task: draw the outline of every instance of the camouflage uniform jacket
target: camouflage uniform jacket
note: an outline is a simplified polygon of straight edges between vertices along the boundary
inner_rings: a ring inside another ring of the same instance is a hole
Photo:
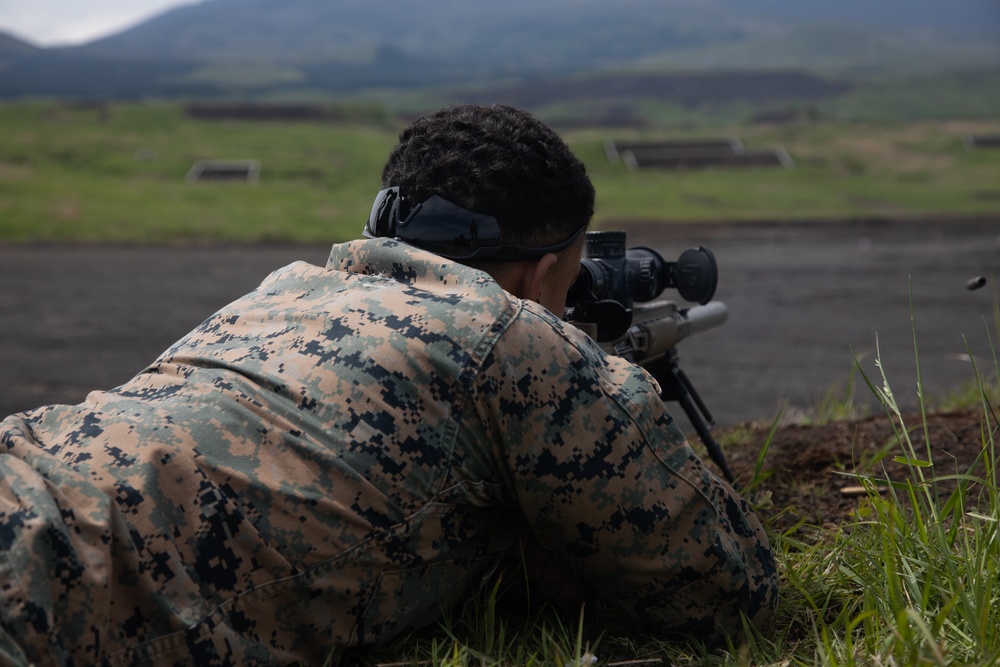
[[[487,275],[386,239],[336,245],[325,269],[298,262],[272,273],[257,290],[217,312],[127,383],[108,392],[93,392],[78,406],[49,406],[8,417],[0,426],[0,659],[41,664],[319,664],[343,647],[381,641],[433,619],[488,571],[525,525],[578,570],[603,595],[656,627],[706,636],[718,629],[739,630],[739,611],[764,624],[776,601],[775,572],[767,540],[746,504],[695,457],[662,405],[646,372],[602,353],[589,339],[536,304],[512,297]]]

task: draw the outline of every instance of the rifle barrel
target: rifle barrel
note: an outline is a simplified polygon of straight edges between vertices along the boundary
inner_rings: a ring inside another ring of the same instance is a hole
[[[626,336],[627,345],[636,363],[643,364],[664,356],[683,339],[721,325],[725,322],[728,316],[728,308],[723,302],[715,301],[679,310],[675,301],[655,301],[637,305],[634,310],[633,323]]]

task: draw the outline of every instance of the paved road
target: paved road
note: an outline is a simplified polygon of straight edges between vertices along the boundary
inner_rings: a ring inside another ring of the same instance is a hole
[[[690,245],[705,244],[713,250],[721,267],[717,298],[730,308],[727,324],[680,343],[681,363],[721,426],[774,417],[786,401],[793,410],[810,410],[832,389],[844,388],[856,354],[873,375],[876,341],[892,387],[903,404],[915,404],[916,377],[909,297],[911,290],[921,371],[929,396],[951,391],[974,377],[965,344],[983,371],[995,366],[986,328],[992,329],[1000,262],[1000,222],[941,221],[674,227],[639,225],[629,227],[629,245],[654,245],[670,260]],[[51,402],[79,402],[90,389],[111,388],[127,379],[218,307],[254,288],[270,270],[299,259],[322,264],[328,248],[319,246],[159,246],[0,246],[0,413],[5,414]],[[988,278],[985,288],[969,291],[965,282],[980,275]],[[857,393],[868,403],[869,391],[862,387]]]

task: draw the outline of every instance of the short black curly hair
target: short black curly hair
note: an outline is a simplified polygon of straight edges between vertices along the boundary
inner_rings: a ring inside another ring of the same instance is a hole
[[[594,212],[595,191],[583,164],[556,133],[528,112],[501,104],[465,104],[446,108],[418,119],[401,132],[398,143],[389,155],[382,174],[382,187],[398,186],[405,202],[411,205],[437,195],[467,210],[495,217],[501,229],[502,241],[519,245],[542,245],[562,240],[589,224]]]

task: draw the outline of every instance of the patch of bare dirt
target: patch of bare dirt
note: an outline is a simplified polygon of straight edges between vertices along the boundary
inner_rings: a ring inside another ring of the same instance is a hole
[[[867,495],[851,491],[862,485],[857,475],[899,483],[916,480],[915,468],[903,459],[910,457],[917,461],[932,462],[932,467],[919,466],[925,480],[935,480],[939,497],[947,496],[955,487],[955,481],[947,476],[969,473],[980,479],[986,478],[988,464],[996,473],[990,437],[998,428],[995,414],[985,416],[981,408],[927,414],[925,421],[919,413],[904,414],[901,421],[882,414],[862,419],[817,425],[798,424],[778,427],[767,451],[762,468],[771,476],[753,492],[757,495],[762,491],[771,495],[761,511],[770,515],[771,525],[781,530],[802,522],[813,526],[835,527],[850,519]],[[758,455],[769,434],[770,424],[760,424],[737,427],[746,430],[746,444],[728,448],[727,457],[737,479],[737,487],[744,487],[751,478]],[[913,447],[913,453],[906,446],[906,433]],[[969,498],[977,497],[974,487]]]

